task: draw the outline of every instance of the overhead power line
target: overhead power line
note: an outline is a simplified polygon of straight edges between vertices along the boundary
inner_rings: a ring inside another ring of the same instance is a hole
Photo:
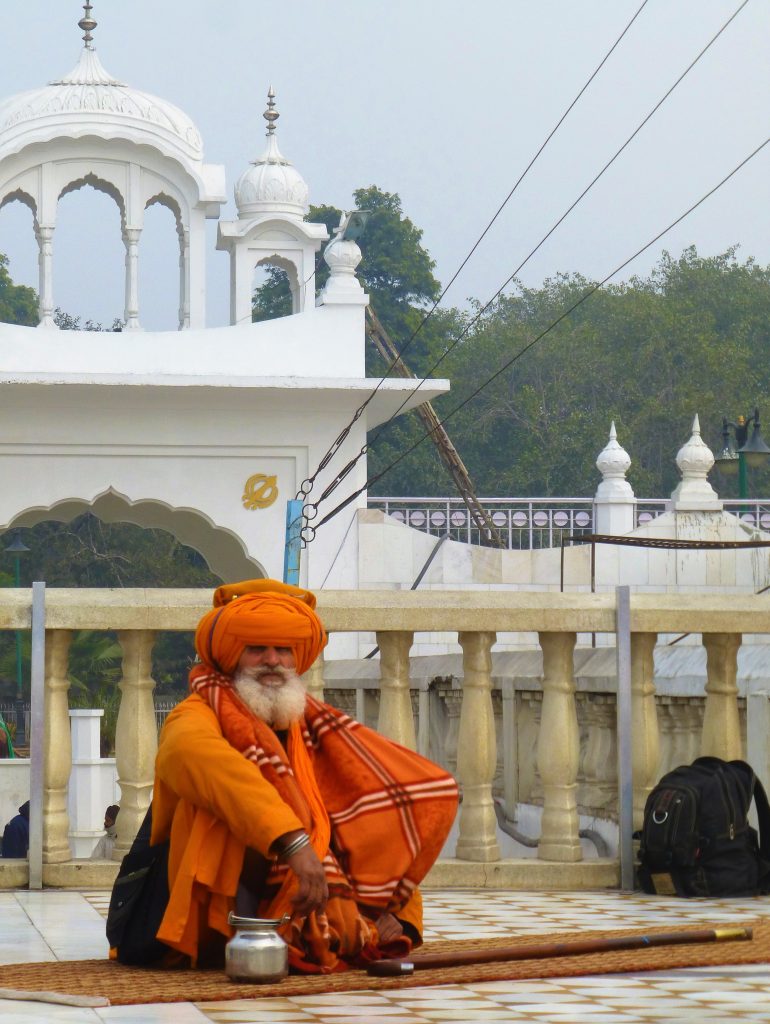
[[[727,183],[731,178],[763,150],[770,142],[769,136],[722,179],[684,212],[644,245],[593,286],[547,327],[501,366],[497,371],[439,421],[442,426],[505,372],[526,353],[600,289],[637,258],[656,243]],[[310,535],[306,540],[311,540],[316,531],[396,466],[430,436],[430,432],[426,432],[413,444],[392,461],[387,467],[368,479],[363,486],[356,490],[320,520],[316,527],[311,528]]]
[[[649,0],[643,0],[640,6],[548,134],[453,275],[432,306],[392,360],[375,387],[361,406],[357,409],[348,425],[343,429],[322,458],[313,474],[304,481],[297,493],[297,499],[306,497],[311,491],[318,474],[325,468],[344,442],[352,428],[396,366],[399,357],[404,354],[422,330],[500,215],[548,144],[631,27]]]
[[[550,237],[607,171],[700,60],[747,4],[750,0],[742,0],[741,4],[712,37],[618,149],[567,209],[557,220],[537,244],[507,278],[491,298],[466,325],[463,330],[427,372],[417,389],[433,374],[447,356],[466,335]],[[402,411],[407,400],[404,401],[379,428],[373,440],[375,442],[392,420]]]
[[[428,380],[450,353],[469,332],[529,261],[595,185],[632,141],[747,4],[750,0],[743,0],[740,4],[674,82],[613,155],[519,265],[511,273],[488,301],[467,324],[420,381],[416,389],[407,396],[385,422],[381,424],[371,442],[365,442],[358,453],[343,468],[327,488],[319,501],[308,505],[314,519],[318,506],[352,470],[389,425],[403,410],[414,394]],[[326,467],[382,383],[382,379],[358,410],[319,464],[319,468],[309,481],[311,487],[300,492],[303,498],[310,493],[313,481],[322,468]]]

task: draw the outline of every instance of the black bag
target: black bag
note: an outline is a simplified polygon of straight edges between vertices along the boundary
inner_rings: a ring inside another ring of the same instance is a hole
[[[749,765],[739,760],[727,762],[715,757],[701,757],[688,766],[681,766],[663,776],[646,801],[639,854],[638,877],[644,892],[691,897],[744,896],[770,892],[770,809],[765,791]],[[756,802],[760,836],[746,821],[753,798]]]
[[[156,962],[171,948],[155,938],[169,901],[168,871],[169,842],[165,841],[154,846],[150,845],[152,821],[152,803],[151,805],[129,851],[123,859],[112,893],[107,917],[106,932],[110,946],[117,948],[117,960],[125,964],[144,965]]]

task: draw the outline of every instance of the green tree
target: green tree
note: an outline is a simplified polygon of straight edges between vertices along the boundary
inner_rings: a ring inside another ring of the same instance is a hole
[[[360,243],[363,256],[357,272],[378,317],[399,350],[408,344],[403,359],[416,375],[425,374],[443,350],[450,332],[459,329],[460,314],[455,310],[439,310],[421,327],[427,313],[440,294],[440,285],[434,275],[435,264],[422,243],[423,234],[404,213],[400,197],[372,185],[353,192],[354,210],[369,210],[370,216]],[[411,488],[397,493],[445,492],[453,486],[432,445],[427,444],[402,460],[398,469],[373,487],[373,493],[395,493],[391,488],[405,486],[401,481],[411,480]],[[410,413],[398,418],[383,431],[376,430],[370,435],[369,472],[373,476],[419,439],[424,429],[418,415]],[[266,281],[253,294],[253,320],[265,320],[291,314],[291,299],[287,275],[279,268],[269,266]],[[342,211],[331,205],[311,206],[308,221],[323,223],[331,235],[339,224]],[[368,375],[379,378],[389,367],[373,346],[366,346],[366,366]],[[319,293],[328,278],[328,268],[321,258],[316,269],[316,285]]]
[[[677,483],[676,450],[688,438],[694,414],[699,413],[705,440],[715,452],[721,445],[721,418],[762,406],[770,390],[770,368],[761,356],[770,347],[770,269],[737,260],[735,250],[710,258],[701,258],[690,248],[678,260],[665,253],[650,276],[597,291],[446,423],[483,495],[592,495],[599,479],[593,461],[605,443],[612,418],[633,460],[629,478],[640,497],[668,495]],[[453,394],[437,403],[440,415],[456,407],[587,292],[593,283],[578,275],[561,275],[532,290],[520,286],[496,304],[447,358],[440,371],[453,380]],[[765,492],[770,480],[767,470],[753,475],[754,491]],[[732,485],[721,481],[719,491],[729,497]]]
[[[37,296],[34,290],[27,286],[14,284],[9,273],[9,261],[7,256],[0,252],[0,322],[28,326],[36,326],[38,322],[38,313]]]

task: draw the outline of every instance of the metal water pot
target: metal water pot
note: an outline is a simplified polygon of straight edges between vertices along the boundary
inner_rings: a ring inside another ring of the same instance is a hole
[[[228,917],[228,923],[237,930],[225,947],[225,972],[232,981],[250,983],[270,983],[282,980],[288,974],[288,947],[276,929],[291,919],[288,914],[280,919],[265,919],[242,917],[231,912]]]

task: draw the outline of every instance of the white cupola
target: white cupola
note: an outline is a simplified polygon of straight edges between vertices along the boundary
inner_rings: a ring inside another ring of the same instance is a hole
[[[266,149],[241,176],[235,186],[235,199],[239,217],[243,219],[253,217],[263,213],[278,213],[303,219],[308,210],[308,186],[299,172],[280,152],[275,132],[276,122],[280,115],[275,109],[274,92],[271,86],[268,93],[268,106],[263,116],[268,121]]]
[[[315,306],[315,256],[328,233],[324,225],[305,222],[304,217],[308,210],[308,187],[301,174],[280,152],[276,135],[276,122],[280,115],[276,109],[274,89],[268,89],[268,104],[263,116],[267,122],[267,142],[264,153],[243,172],[235,185],[235,200],[238,211],[238,220],[219,223],[217,248],[229,252],[231,259],[231,320],[232,324],[249,322],[251,318],[252,284],[256,266],[269,264],[283,269],[288,274],[294,314]]]
[[[124,316],[127,331],[140,328],[138,273],[139,249],[146,207],[156,203],[167,207],[174,217],[179,245],[179,329],[205,326],[205,219],[216,219],[225,200],[223,167],[204,164],[202,138],[192,120],[174,104],[121,83],[104,68],[94,48],[92,6],[88,1],[78,25],[83,31],[83,48],[74,70],[43,87],[23,92],[0,102],[0,206],[16,198],[31,209],[39,252],[39,311],[41,327],[55,327],[53,316],[55,305],[53,279],[58,202],[63,195],[89,185],[109,195],[119,207],[126,258],[126,296]]]

